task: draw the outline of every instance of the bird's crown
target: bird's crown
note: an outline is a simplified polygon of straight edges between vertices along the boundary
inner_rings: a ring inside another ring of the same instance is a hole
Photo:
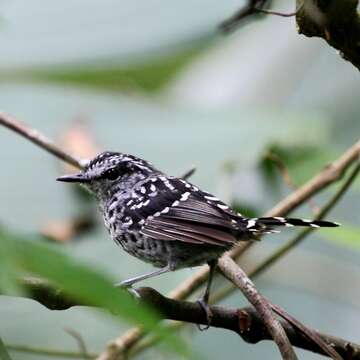
[[[113,152],[107,151],[102,153],[101,153],[91,160],[89,162],[84,168],[83,173],[87,175],[92,178],[97,177],[105,177],[112,172],[115,177],[115,172],[120,175],[122,173],[145,172],[149,172],[153,171],[153,166],[148,162],[135,156],[118,152]]]
[[[68,175],[58,178],[58,180],[68,182],[88,183],[97,182],[113,181],[130,176],[134,174],[142,174],[146,175],[156,170],[149,162],[148,162],[135,156],[118,152],[107,151],[102,153],[101,153],[87,163],[83,170],[80,173],[72,175]]]

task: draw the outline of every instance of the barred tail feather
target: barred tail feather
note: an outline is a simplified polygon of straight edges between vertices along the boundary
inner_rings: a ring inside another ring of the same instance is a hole
[[[317,228],[324,227],[336,227],[341,225],[335,222],[326,221],[318,220],[311,220],[294,218],[274,217],[262,217],[260,218],[254,218],[246,219],[246,227],[249,232],[258,233],[269,233],[278,232],[277,230],[273,230],[273,226],[283,226],[287,227],[300,226]]]

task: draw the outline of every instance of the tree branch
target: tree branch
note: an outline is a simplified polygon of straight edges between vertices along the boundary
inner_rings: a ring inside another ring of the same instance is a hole
[[[307,199],[311,197],[312,192],[316,193],[341,178],[344,173],[353,162],[359,159],[360,153],[360,140],[344,153],[344,154],[331,164],[327,166],[317,175],[296,191],[290,195],[268,212],[266,216],[278,216],[289,212],[299,206]],[[115,359],[117,355],[126,352],[140,340],[145,335],[140,328],[133,328],[112,342],[103,354],[108,354],[101,359]],[[250,272],[249,276],[254,277],[263,272],[303,240],[314,229],[305,229],[292,240],[271,255]],[[207,267],[204,267],[191,277],[177,287],[169,296],[178,299],[184,299],[196,290],[207,278]],[[318,214],[317,219],[322,219],[346,191],[357,175],[356,168],[346,182],[324,208]],[[219,292],[212,297],[215,303],[225,297],[235,290],[235,286],[231,286]],[[247,243],[242,248],[238,247],[233,249],[230,253],[233,258],[240,256],[243,251],[251,246],[251,243]],[[113,353],[115,357],[111,357]]]
[[[296,16],[298,32],[308,37],[318,37],[322,38],[331,46],[339,51],[341,56],[346,60],[350,62],[360,71],[360,15],[357,9],[359,0],[296,0],[297,11],[289,13],[283,13],[275,11],[267,10],[263,8],[267,0],[248,0],[247,4],[243,7],[231,17],[219,25],[220,29],[225,32],[230,32],[239,26],[244,19],[257,14],[270,14],[285,17]]]
[[[327,1],[319,0],[297,0],[297,4],[304,2],[304,6],[298,13],[296,17],[298,28],[298,32],[308,37],[318,37],[322,38],[331,46],[340,51],[341,56],[352,63],[360,71],[360,16],[357,9],[358,4],[358,0],[331,0]]]
[[[13,344],[8,344],[8,343],[4,345],[8,351],[12,351],[25,353],[30,354],[35,354],[38,356],[46,356],[47,358],[52,357],[59,357],[62,359],[66,358],[73,359],[94,359],[99,355],[96,353],[88,353],[85,355],[81,352],[75,351],[71,351],[56,349],[52,349],[34,346],[23,345]]]
[[[239,334],[244,341],[253,344],[263,340],[272,340],[272,337],[264,324],[261,316],[258,311],[250,307],[239,309],[231,309],[218,306],[212,306],[211,308],[213,315],[211,326],[230,330]],[[201,307],[196,303],[192,302],[175,300],[165,297],[152,288],[142,288],[138,289],[142,299],[149,305],[157,309],[167,319],[207,325],[207,320],[206,315]],[[302,332],[290,325],[287,321],[281,320],[281,325],[284,329],[292,345],[302,349],[309,350],[322,355],[328,356],[318,345],[308,338]],[[317,334],[325,342],[330,344],[344,359],[348,359],[350,353],[353,355],[352,359],[360,359],[360,345],[352,343],[342,339],[310,330]]]
[[[272,264],[282,257],[298,244],[309,234],[315,230],[312,228],[307,228],[302,231],[297,235],[292,240],[285,244],[277,250],[263,262],[257,265],[256,269],[252,272],[251,276],[256,276],[260,274]],[[351,174],[344,184],[340,188],[336,193],[325,206],[321,209],[319,213],[315,218],[315,220],[320,220],[324,219],[329,212],[349,188],[358,175],[360,170],[360,162],[358,162]]]
[[[293,239],[286,243],[267,258],[256,266],[253,270],[249,271],[249,277],[254,278],[262,273],[293,248],[306,238],[314,229],[305,229],[305,230],[296,235]],[[360,163],[358,162],[348,178],[336,193],[320,211],[315,220],[322,220],[327,214],[336,204],[345,193],[357,176],[360,170]],[[281,316],[294,326],[300,330],[321,347],[324,351],[329,353],[329,347],[316,336],[316,332],[312,334],[310,330],[282,310],[279,313],[279,309],[276,305],[272,304],[273,311],[277,312]],[[217,303],[232,293],[237,289],[232,283],[230,286],[213,293],[210,299],[212,303]],[[137,332],[136,334],[132,329],[125,334],[128,334],[127,341],[122,344],[124,350],[129,348],[136,344],[136,337],[140,340],[142,333]],[[130,354],[136,354],[144,350],[152,344],[157,342],[156,337],[152,337],[143,343],[138,345],[131,349]],[[180,328],[179,324],[176,324],[176,329]],[[336,354],[332,354],[332,356],[336,358]],[[123,337],[117,338],[122,339]]]
[[[218,306],[211,306],[211,310],[213,314],[211,325],[213,327],[222,328],[236,332],[243,340],[249,343],[254,344],[264,340],[273,340],[269,332],[257,310],[250,307],[246,307],[241,309],[231,309]],[[184,321],[189,323],[206,325],[207,321],[206,314],[198,303],[172,299],[164,296],[152,288],[147,287],[137,288],[143,302],[147,305],[155,309],[165,319],[180,321]],[[32,279],[25,279],[23,283],[28,291],[29,297],[52,310],[64,310],[80,304],[74,302],[61,292],[55,292],[53,288],[45,281]],[[329,356],[301,331],[284,320],[280,320],[281,325],[284,329],[292,345],[299,348],[327,356]],[[323,341],[332,345],[333,349],[337,351],[344,359],[350,359],[349,354],[353,354],[351,358],[360,360],[360,345],[346,341],[340,338],[324,334],[310,330],[318,335]]]
[[[360,141],[359,141],[335,162],[322,171],[321,173],[291,195],[268,213],[267,216],[278,216],[288,212],[305,201],[314,194],[340,178],[349,165],[359,156],[360,150]],[[61,151],[51,142],[37,133],[19,123],[8,115],[0,114],[0,123],[24,136],[61,159],[77,166],[84,165],[81,161]],[[172,294],[181,298],[188,296],[191,292],[201,285],[207,277],[207,269],[200,272],[177,288]],[[132,333],[133,338],[126,343],[133,345],[142,335],[141,329],[135,329]],[[230,253],[225,255],[236,257],[242,253],[244,249],[235,248]],[[112,350],[116,350],[118,355],[125,349],[111,345],[122,343],[117,340],[110,345]],[[57,291],[54,289],[51,299],[56,307]],[[69,301],[67,305],[71,306],[73,302]],[[112,357],[104,357],[109,360]]]
[[[292,193],[265,214],[265,216],[277,216],[278,214],[285,215],[296,208],[299,204],[304,202],[316,194],[323,189],[341,179],[345,172],[353,162],[359,159],[360,153],[360,140],[352,146],[335,161],[326,166],[316,175],[297,190]]]
[[[283,17],[292,17],[298,14],[303,5],[304,4],[300,4],[296,11],[291,12],[287,13],[265,9],[264,10],[265,3],[272,3],[268,0],[248,0],[247,4],[244,6],[232,16],[228,19],[222,22],[219,27],[221,31],[228,32],[232,31],[237,28],[244,19],[252,15],[259,14],[273,15]]]
[[[218,266],[225,277],[227,278],[239,288],[256,310],[263,322],[268,332],[273,338],[279,349],[283,359],[290,359],[295,360],[297,357],[293,349],[284,329],[279,321],[273,315],[271,307],[268,302],[257,290],[252,282],[238,265],[228,256],[226,257],[222,257],[218,263]]]
[[[81,159],[66,152],[61,149],[52,142],[52,141],[36,130],[27,126],[10,115],[0,111],[0,124],[24,137],[34,143],[61,160],[76,167],[81,168],[86,164],[87,160]]]
[[[265,216],[282,216],[287,214],[302,204],[311,197],[335,182],[341,179],[346,170],[360,157],[360,140],[341,155],[337,160],[327,166],[306,183],[288,196],[265,214]],[[125,353],[141,339],[145,335],[141,328],[133,328],[110,343],[99,359],[104,360],[109,360],[116,359],[120,354]],[[169,295],[169,297],[180,300],[185,299],[198,289],[202,285],[204,284],[208,276],[208,267],[204,266],[192,276],[176,287]],[[294,240],[289,243],[284,245],[284,249],[280,253],[275,253],[257,267],[258,274],[267,268],[308,235],[312,231],[307,229],[298,235]],[[247,249],[253,244],[249,242],[236,247],[228,253],[232,258],[236,259]],[[225,290],[228,292],[233,291],[234,287]],[[252,276],[257,274],[250,274]]]
[[[244,6],[232,16],[228,19],[222,22],[219,27],[220,29],[221,30],[225,32],[229,32],[233,30],[237,27],[238,27],[240,22],[244,19],[250,16],[255,14],[259,14],[260,12],[259,10],[263,9],[265,3],[269,1],[267,0],[248,0],[246,5]]]

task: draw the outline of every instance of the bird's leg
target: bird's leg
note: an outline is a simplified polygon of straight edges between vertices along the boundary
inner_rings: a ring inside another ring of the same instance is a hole
[[[198,326],[199,330],[203,331],[208,329],[210,326],[212,318],[213,315],[208,303],[209,302],[210,290],[213,278],[217,264],[217,259],[213,260],[208,261],[209,268],[209,275],[206,287],[205,292],[202,297],[198,300],[197,301],[204,311],[205,311],[207,319],[207,324],[203,329],[199,324]]]
[[[175,270],[174,269],[169,262],[169,264],[163,268],[157,270],[150,273],[145,274],[134,277],[115,284],[116,287],[119,287],[126,288],[134,295],[139,298],[140,297],[138,293],[137,293],[135,289],[132,289],[132,286],[136,283],[143,280],[163,274],[167,272]]]

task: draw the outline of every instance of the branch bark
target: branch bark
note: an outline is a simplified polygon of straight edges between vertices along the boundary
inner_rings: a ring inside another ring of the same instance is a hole
[[[353,161],[359,157],[360,149],[360,140],[335,162],[326,168],[318,175],[309,182],[295,192],[268,213],[267,216],[276,216],[283,215],[296,207],[305,201],[311,196],[335,181],[340,179],[345,170],[350,166]],[[83,166],[84,162],[69,155],[58,148],[50,141],[37,132],[16,121],[16,120],[8,115],[0,113],[0,124],[1,124],[15,131],[61,159],[71,164],[79,167]],[[203,283],[208,273],[206,269],[201,271],[177,288],[172,295],[180,298],[184,298]],[[103,359],[112,359],[123,352],[125,348],[117,346],[118,343],[122,344],[121,337],[111,344],[108,349],[112,348],[112,353],[107,355],[105,351]],[[141,329],[132,329],[132,338],[126,343],[133,345],[143,334]],[[53,289],[49,298],[54,308],[59,305],[56,302],[60,295],[56,289]],[[223,256],[227,257],[237,257],[245,250],[236,248]],[[74,305],[69,298],[67,304],[62,302],[68,307]],[[37,287],[38,294],[46,289]]]
[[[213,317],[211,326],[230,330],[235,332],[245,341],[249,343],[254,344],[264,340],[273,340],[258,311],[251,307],[247,307],[240,309],[231,309],[218,306],[211,306]],[[157,309],[167,319],[182,321],[198,324],[207,324],[207,318],[202,308],[196,303],[192,302],[175,300],[165,297],[152,288],[140,288],[139,291],[142,299],[149,305]],[[323,341],[329,344],[345,359],[355,359],[360,360],[360,345],[335,337],[324,334],[311,330],[317,334]],[[280,319],[281,325],[285,331],[292,345],[309,351],[328,356],[321,348],[311,340],[305,336],[303,332],[293,327],[286,321]]]
[[[39,301],[51,309],[66,309],[77,304],[67,299],[61,291],[53,288],[48,283],[31,278],[26,280],[24,284],[29,288],[29,292],[34,299],[40,299]],[[105,352],[100,355],[99,359],[117,358],[123,354],[125,350],[129,350],[144,334],[141,328],[133,328],[124,335],[116,339],[116,342],[112,342],[108,347]],[[279,307],[267,301],[273,310],[285,319],[316,344],[318,345],[322,352],[329,355],[334,359],[339,359],[339,355],[315,332],[307,328]],[[259,274],[302,240],[311,230],[307,229],[299,234],[291,241],[277,251],[250,273],[252,277]],[[345,182],[318,214],[317,219],[322,219],[332,208],[351,185],[357,176],[360,170],[360,163],[358,162],[351,174]],[[245,273],[239,273],[244,289],[242,289],[245,294],[247,293],[246,287],[250,287],[250,291],[257,291],[247,280]],[[177,292],[173,292],[172,296],[183,296],[186,289],[186,282],[184,286],[179,288]],[[214,296],[218,300],[224,297],[233,290],[233,288]],[[241,270],[235,264],[235,268],[231,270],[225,269],[225,273],[236,274]],[[256,295],[250,296],[250,300],[256,300]],[[259,305],[267,306],[266,301]],[[233,267],[234,263],[227,263]],[[227,257],[223,260],[226,264]],[[262,310],[258,308],[261,314]],[[353,349],[350,345],[349,349]]]
[[[275,11],[267,10],[263,8],[267,0],[248,0],[247,4],[232,16],[221,24],[219,29],[225,32],[229,32],[237,28],[246,18],[253,17],[260,14],[271,14],[281,16],[296,16],[297,28],[299,33],[309,37],[319,37],[325,40],[331,46],[339,51],[341,56],[346,60],[350,62],[360,71],[360,15],[357,9],[359,0],[296,0],[297,11],[286,14]]]
[[[341,56],[352,63],[360,71],[360,17],[357,8],[358,4],[358,0],[332,0],[328,1],[320,0],[296,0],[297,4],[305,4],[297,14],[296,19],[298,27],[298,32],[308,37],[318,37],[322,38],[331,46],[340,51]]]
[[[19,121],[12,116],[3,112],[0,112],[0,124],[9,129],[17,133],[23,137],[29,140],[46,151],[50,153],[61,160],[78,168],[82,168],[86,164],[87,160],[79,158],[64,151],[54,144],[52,141],[36,130]]]
[[[270,305],[267,300],[263,298],[261,294],[257,290],[252,282],[238,265],[228,256],[226,257],[222,257],[218,263],[218,266],[225,277],[227,278],[239,288],[256,310],[263,322],[268,332],[272,337],[279,349],[283,359],[288,359],[295,360],[297,357],[293,349],[285,331],[280,322],[275,318]]]
[[[346,170],[356,161],[358,161],[360,154],[360,140],[348,149],[336,160],[332,163],[326,166],[320,173],[316,175],[301,187],[287,197],[266,213],[266,216],[281,216],[287,214],[302,204],[311,197],[328,186],[341,179]],[[110,342],[104,352],[100,355],[99,360],[112,360],[116,359],[122,354],[126,353],[139,341],[143,338],[145,334],[142,329],[136,327],[129,330],[122,335]],[[208,269],[205,265],[199,271],[179,285],[169,294],[169,297],[180,300],[185,299],[198,289],[206,280],[208,276]],[[312,230],[306,229],[286,244],[262,263],[257,266],[251,274],[251,277],[258,275],[283,256],[287,252],[303,240]],[[327,211],[321,211],[318,216],[318,220],[328,212],[338,199],[348,188],[356,175],[354,172],[348,181],[337,194],[325,207]],[[245,243],[237,247],[224,256],[228,255],[235,260],[247,249],[253,244],[251,243]],[[218,299],[223,298],[235,289],[232,287],[227,289],[214,298]]]
[[[225,329],[236,332],[242,339],[248,343],[255,344],[264,340],[272,340],[272,336],[269,332],[257,310],[251,307],[247,307],[239,309],[232,309],[219,306],[211,306],[211,310],[213,315],[211,326]],[[207,320],[206,315],[202,308],[197,303],[172,299],[164,296],[152,288],[146,287],[137,289],[143,302],[157,310],[160,315],[165,319],[180,321],[184,321],[190,323],[207,325]],[[28,278],[22,281],[28,291],[28,296],[51,310],[65,310],[73,306],[81,305],[66,297],[64,293],[53,288],[46,281]],[[315,343],[301,331],[284,320],[279,320],[288,338],[293,346],[327,356],[329,356]],[[332,336],[311,330],[317,334],[323,341],[327,343],[345,359],[355,359],[360,360],[360,345]],[[279,306],[274,306],[275,310],[279,310]]]

